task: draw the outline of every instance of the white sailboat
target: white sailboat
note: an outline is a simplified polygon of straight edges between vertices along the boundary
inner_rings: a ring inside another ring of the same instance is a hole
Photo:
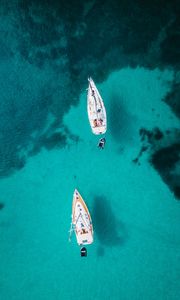
[[[106,133],[107,127],[107,120],[105,107],[101,96],[92,78],[88,78],[89,84],[88,88],[87,101],[87,106],[88,116],[91,128],[93,133],[97,135]]]
[[[71,235],[74,230],[76,237],[78,245],[83,246],[89,244],[93,243],[93,229],[91,217],[88,209],[85,203],[77,189],[76,188],[73,195],[72,212],[72,219],[69,239],[71,239]],[[86,248],[82,246],[81,250],[81,256],[85,256],[87,255]]]

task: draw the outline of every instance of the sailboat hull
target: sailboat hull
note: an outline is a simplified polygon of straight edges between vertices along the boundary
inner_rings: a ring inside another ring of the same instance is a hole
[[[91,217],[87,207],[80,194],[76,189],[74,192],[73,198],[72,213],[72,222],[74,231],[75,231],[77,242],[80,245],[84,245],[93,243],[93,229]]]
[[[90,79],[89,77],[89,83],[87,99],[87,108],[88,116],[91,128],[93,133],[97,135],[106,133],[107,127],[107,121],[106,112],[103,101],[95,84],[91,77]]]

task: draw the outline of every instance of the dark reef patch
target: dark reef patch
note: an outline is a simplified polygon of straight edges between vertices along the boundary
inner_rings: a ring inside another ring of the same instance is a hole
[[[56,128],[55,124],[52,124],[52,125],[47,132],[41,135],[34,139],[33,144],[33,146],[28,153],[28,155],[32,156],[35,155],[40,152],[43,147],[50,151],[51,150],[57,148],[64,148],[65,146],[69,147],[73,144],[77,144],[80,140],[78,136],[76,135],[71,134],[67,128],[66,127],[62,128],[62,131],[60,132],[54,132],[54,128],[55,130]]]
[[[167,130],[163,132],[157,127],[150,131],[144,128],[139,129],[139,134],[141,139],[142,145],[140,150],[138,154],[132,161],[134,163],[140,165],[140,160],[144,152],[148,151],[148,159],[150,163],[157,171],[160,175],[163,181],[166,183],[177,199],[180,199],[180,142],[179,144],[180,138],[180,133],[179,129],[175,128],[171,128],[171,130]]]
[[[155,142],[153,141],[160,140],[162,139],[164,135],[162,131],[158,128],[156,127],[151,131],[144,128],[142,128],[139,130],[139,134],[141,137],[141,141],[145,141],[145,140],[149,143],[151,144]]]
[[[53,134],[49,137],[42,137],[41,140],[41,146],[43,146],[47,149],[50,150],[54,148],[64,147],[66,144],[67,140],[65,135],[60,133],[55,133]]]
[[[115,218],[115,216],[109,204],[109,202],[106,198],[102,196],[100,198],[99,196],[94,198],[94,205],[93,209],[92,216],[94,227],[96,230],[95,232],[101,244],[105,246],[114,246],[123,245],[126,239],[127,239],[127,235],[124,224]]]
[[[176,199],[180,199],[180,171],[179,173],[180,167],[180,130],[177,128],[171,128],[171,130],[167,130],[163,132],[157,127],[152,130],[148,130],[144,128],[139,129],[139,134],[141,138],[142,145],[138,155],[131,161],[136,164],[140,166],[140,160],[144,152],[148,151],[148,159],[150,163],[156,170],[158,172],[162,179],[168,186],[173,193]]]
[[[162,61],[163,63],[177,65],[178,68],[180,65],[180,31],[179,33],[180,25],[180,6],[178,3],[178,1],[173,1],[177,3],[177,14],[175,18],[174,16],[174,20],[171,25],[171,26],[168,27],[166,31],[166,39],[163,40],[161,44],[162,57]]]
[[[179,199],[180,199],[180,183],[178,186],[174,185],[173,187],[173,191],[175,195],[176,198]],[[180,181],[180,177],[179,175],[179,179]]]
[[[152,162],[155,168],[164,172],[162,173],[168,172],[175,167],[176,163],[180,160],[180,144],[174,144],[168,147],[164,148],[163,148],[157,151],[152,157]]]
[[[26,60],[31,56],[35,56],[36,48],[47,46],[51,48],[45,50],[50,53],[60,38],[64,33],[67,43],[66,53],[69,61],[69,66],[72,72],[84,73],[82,69],[83,63],[86,61],[87,72],[95,75],[97,79],[102,80],[114,69],[120,68],[126,65],[136,66],[138,65],[145,66],[150,68],[157,67],[157,62],[161,68],[165,65],[172,65],[176,68],[179,56],[178,47],[178,30],[179,26],[178,7],[177,1],[163,1],[163,6],[160,0],[155,2],[147,0],[146,2],[129,0],[120,2],[117,0],[105,0],[102,5],[99,1],[95,1],[90,4],[77,0],[74,4],[70,4],[63,0],[59,1],[31,1],[20,1],[19,7],[20,13],[19,22],[24,33],[20,35],[22,40],[27,40],[20,44],[28,49],[20,53],[26,53]],[[64,30],[62,32],[59,25],[63,23]],[[114,55],[113,59],[109,59],[113,51]],[[104,70],[100,75],[99,70]],[[96,38],[94,38],[94,32],[96,32]],[[58,58],[58,52],[54,55]],[[33,63],[37,63],[34,59]],[[173,43],[168,42],[173,40]]]
[[[136,158],[135,158],[131,161],[136,164],[136,162],[139,166],[140,164],[140,159],[144,152],[146,152],[148,150],[149,146],[142,146]]]
[[[167,95],[164,100],[171,108],[174,113],[175,113],[178,118],[180,118],[180,78],[178,78],[176,77],[172,86],[171,90]]]
[[[180,143],[176,143],[172,145],[161,149],[157,151],[152,155],[151,162],[154,167],[158,172],[161,176],[163,180],[169,187],[173,192],[176,198],[180,200],[180,174],[178,170],[178,167],[180,167]]]
[[[140,128],[139,133],[141,139],[142,145],[140,150],[138,154],[132,161],[134,163],[138,163],[139,166],[140,164],[140,159],[142,156],[144,152],[148,151],[148,150],[153,148],[162,138],[163,140],[164,135],[162,131],[157,127],[154,128],[154,129],[150,131],[145,128]]]

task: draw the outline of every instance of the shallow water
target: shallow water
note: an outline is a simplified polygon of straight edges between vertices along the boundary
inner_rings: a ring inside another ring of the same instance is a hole
[[[1,26],[0,79],[1,83],[0,124],[0,252],[1,256],[0,273],[0,292],[2,300],[47,299],[122,299],[165,299],[172,300],[179,299],[180,253],[179,138],[180,134],[178,94],[178,58],[175,59],[176,43],[169,49],[169,40],[176,37],[177,20],[175,18],[177,5],[174,0],[169,6],[165,5],[159,16],[152,2],[143,7],[137,2],[122,4],[106,1],[102,8],[97,1],[87,2],[85,6],[78,3],[73,7],[63,2],[54,4],[30,1],[14,1],[13,4],[2,3],[0,12]],[[77,187],[87,204],[92,217],[94,229],[94,244],[87,246],[88,258],[82,258],[74,236],[71,243],[67,242],[71,219],[72,194]],[[108,129],[106,135],[106,147],[101,152],[97,147],[98,137],[92,134],[88,121],[86,107],[86,98],[87,78],[91,74],[103,98],[107,111]],[[96,42],[99,36],[99,43],[93,44],[96,31]],[[152,24],[150,31],[147,22]],[[90,36],[92,43],[88,44]]]

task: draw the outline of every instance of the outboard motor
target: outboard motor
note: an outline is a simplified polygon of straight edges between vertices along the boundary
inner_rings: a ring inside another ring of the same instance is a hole
[[[87,255],[87,249],[84,247],[82,247],[81,250],[81,257],[86,257]]]

